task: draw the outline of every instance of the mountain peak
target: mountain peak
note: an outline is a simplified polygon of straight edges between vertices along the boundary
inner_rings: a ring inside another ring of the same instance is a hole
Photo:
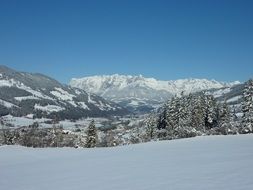
[[[101,75],[91,76],[80,78],[71,78],[70,85],[80,88],[87,87],[86,91],[87,90],[93,93],[96,93],[101,90],[107,89],[109,84],[110,87],[118,88],[120,87],[139,86],[136,84],[143,84],[143,85],[156,90],[165,90],[167,91],[174,90],[177,92],[182,90],[186,90],[190,92],[194,92],[199,90],[203,90],[213,88],[217,88],[228,87],[236,85],[241,83],[239,81],[229,82],[231,83],[225,82],[220,82],[213,79],[212,80],[204,79],[190,78],[186,79],[170,80],[166,81],[162,80],[158,80],[154,78],[147,78],[141,75],[134,76],[130,75],[124,75],[115,74],[111,75]],[[183,89],[187,87],[189,89]],[[172,88],[173,85],[173,90]]]
[[[215,80],[199,79],[190,78],[188,79],[170,80],[168,81],[158,80],[154,78],[146,78],[141,75],[137,76],[125,75],[114,74],[112,75],[91,76],[82,78],[74,78],[70,81],[70,85],[104,97],[105,99],[114,101],[124,106],[130,105],[135,107],[142,105],[144,106],[152,104],[152,106],[155,104],[160,104],[162,103],[172,96],[181,94],[182,91],[186,94],[193,93],[199,91],[211,89],[217,89],[234,86],[237,82],[228,83],[224,82],[219,82]]]

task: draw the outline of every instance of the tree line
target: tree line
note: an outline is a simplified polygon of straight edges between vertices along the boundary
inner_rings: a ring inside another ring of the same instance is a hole
[[[240,134],[253,133],[253,80],[249,80],[246,84],[243,94],[243,99],[241,107],[242,113],[242,117],[238,116],[232,107],[228,106],[226,99],[221,102],[213,97],[215,96],[202,92],[186,95],[183,94],[179,97],[174,97],[164,104],[164,105],[158,112],[150,114],[144,121],[132,128],[122,127],[118,127],[109,130],[97,129],[93,119],[86,128],[85,126],[77,131],[67,131],[53,121],[51,128],[45,128],[39,127],[39,123],[35,123],[29,126],[16,129],[5,127],[0,128],[0,144],[17,144],[30,147],[84,147],[88,148],[113,146],[138,143],[156,140],[167,140],[192,137],[203,135],[217,135]],[[4,126],[4,122],[0,120],[0,126]]]
[[[253,133],[253,80],[249,80],[246,84],[243,94],[242,111],[243,115],[242,118],[237,116],[234,110],[231,110],[226,101],[218,102],[213,95],[207,94],[203,92],[187,95],[182,95],[179,97],[174,97],[165,104],[162,109],[159,110],[158,114],[153,113],[148,118],[146,122],[146,137],[148,140],[157,139],[168,139],[183,138],[204,135],[219,135]]]

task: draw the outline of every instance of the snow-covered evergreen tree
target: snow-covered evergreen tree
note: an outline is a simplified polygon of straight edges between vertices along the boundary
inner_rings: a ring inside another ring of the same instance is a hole
[[[219,120],[220,126],[224,126],[222,125],[230,123],[230,110],[227,104],[226,99],[221,105],[220,111],[220,115],[218,116],[220,116]]]
[[[94,120],[93,119],[90,123],[86,132],[87,139],[86,140],[86,146],[87,148],[91,148],[96,147],[97,141],[97,131],[96,129]]]
[[[188,108],[189,106],[189,101],[188,97],[184,96],[183,95],[180,99],[178,106],[178,127],[182,128],[183,127],[187,127],[189,124],[189,114],[188,116],[189,112]]]
[[[251,78],[246,84],[243,95],[243,102],[242,106],[243,116],[243,122],[242,124],[245,131],[246,132],[252,132],[253,130],[253,81]]]
[[[167,108],[165,105],[161,114],[160,114],[158,119],[157,126],[157,127],[159,130],[164,129],[166,128],[167,124]]]
[[[218,111],[218,108],[215,100],[213,96],[211,95],[207,95],[205,99],[206,110],[205,113],[206,111],[205,124],[205,129],[209,130],[210,129],[214,127],[217,127],[218,120],[216,112]]]
[[[166,117],[167,123],[167,130],[171,131],[171,130],[175,129],[175,128],[177,124],[177,117],[178,117],[177,115],[178,113],[176,109],[176,101],[174,97],[169,101],[168,101],[166,105],[167,109],[167,113]]]
[[[147,140],[151,140],[155,138],[156,132],[156,122],[157,124],[156,118],[152,113],[147,120],[146,123],[146,134]]]
[[[198,95],[193,99],[191,111],[191,127],[201,131],[202,129],[204,132],[205,128],[205,119],[206,115],[205,110],[204,99],[203,94],[199,94],[201,95]]]
[[[231,115],[233,122],[235,122],[239,119],[238,118],[236,114],[236,109],[235,105],[232,106]]]
[[[213,134],[237,134],[238,132],[237,123],[231,121],[232,116],[231,116],[229,107],[226,101],[223,103],[218,103],[214,96],[203,92],[197,93],[173,98],[165,104],[164,109],[159,113],[157,118],[158,138],[162,139],[166,139],[183,138],[206,134],[212,135]],[[247,119],[248,123],[252,124],[249,119]],[[250,116],[248,112],[244,114]],[[250,110],[249,108],[244,110]]]
[[[218,115],[218,127],[215,129],[218,135],[219,134],[225,135],[229,134],[233,127],[231,123],[231,116],[230,109],[225,99],[224,102],[219,104],[219,107],[217,115]]]

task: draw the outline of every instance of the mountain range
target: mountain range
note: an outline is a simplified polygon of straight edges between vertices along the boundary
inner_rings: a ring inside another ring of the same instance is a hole
[[[85,90],[88,92],[96,94],[103,97],[107,100],[115,102],[122,106],[123,106],[134,112],[147,112],[154,109],[162,104],[167,100],[173,96],[179,96],[182,94],[186,94],[193,93],[205,90],[215,93],[217,89],[229,89],[240,84],[240,82],[238,81],[228,83],[226,82],[219,82],[215,80],[199,79],[189,79],[171,80],[167,81],[157,80],[153,78],[146,78],[141,75],[140,76],[122,75],[115,74],[113,75],[109,75],[95,76],[80,78],[74,78],[69,82],[70,86]],[[224,94],[220,94],[219,98],[220,97]]]
[[[123,115],[129,113],[129,111],[119,105],[94,94],[92,94],[83,90],[64,85],[53,79],[42,74],[35,73],[19,72],[4,66],[0,66],[0,116],[10,114],[14,116],[26,116],[38,118],[42,117],[56,119],[78,119],[84,117],[105,117],[113,115]]]
[[[0,66],[0,117],[8,114],[19,117],[47,118],[63,120],[66,119],[79,119],[85,117],[101,117],[120,116],[135,113],[135,114],[146,113],[159,107],[167,100],[173,96],[179,96],[183,94],[195,93],[203,90],[211,94],[220,101],[226,100],[231,106],[236,106],[236,109],[240,110],[240,103],[242,99],[244,84],[237,81],[229,83],[212,80],[202,79],[184,79],[172,81],[163,81],[152,78],[146,78],[142,76],[118,75],[119,74],[87,77],[78,79],[74,78],[70,81],[69,85],[65,85],[49,77],[42,74],[36,73],[19,72],[4,66]]]

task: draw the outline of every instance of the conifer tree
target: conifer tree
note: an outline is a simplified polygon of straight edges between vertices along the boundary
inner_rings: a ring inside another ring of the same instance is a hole
[[[155,135],[156,127],[156,121],[155,116],[151,114],[146,122],[146,135],[148,139],[149,140],[154,139]]]
[[[159,115],[158,124],[157,122],[157,127],[159,130],[164,129],[166,128],[167,124],[167,117],[166,119],[167,115],[167,108],[166,105],[163,109],[162,113]]]
[[[207,95],[206,98],[205,107],[206,105],[206,110],[205,127],[206,129],[210,129],[217,126],[217,113],[216,115],[217,107],[216,102],[213,96],[211,95]]]
[[[86,147],[88,148],[92,148],[96,147],[97,141],[97,131],[96,129],[94,120],[93,119],[90,123],[86,132],[87,139],[86,140]]]
[[[226,100],[222,103],[220,113],[220,126],[222,126],[226,124],[229,124],[230,122],[230,110],[227,104]]]
[[[193,101],[193,105],[191,113],[191,126],[192,128],[196,128],[198,130],[205,130],[205,115],[206,115],[205,111],[203,95],[201,94],[196,96]]]
[[[167,130],[172,131],[170,130],[174,130],[177,124],[177,113],[178,115],[176,108],[176,102],[174,97],[167,103],[166,107],[167,105],[167,113],[166,117],[167,123]]]
[[[243,127],[247,129],[250,133],[251,132],[253,131],[253,81],[251,78],[246,84],[243,95],[242,112],[243,110],[243,124],[242,122]]]
[[[186,127],[188,123],[188,114],[187,110],[188,112],[187,107],[188,107],[187,105],[188,101],[187,103],[187,98],[184,96],[182,96],[182,99],[181,97],[178,105],[178,127],[183,128],[181,127]]]

